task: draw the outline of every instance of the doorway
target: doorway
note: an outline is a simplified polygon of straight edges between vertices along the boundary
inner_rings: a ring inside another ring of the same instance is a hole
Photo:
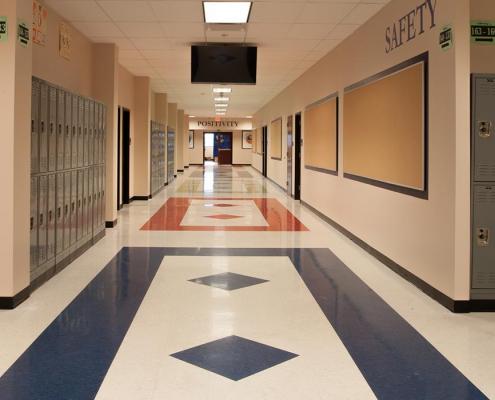
[[[130,147],[131,143],[130,132],[130,110],[123,107],[118,107],[118,124],[117,157],[117,209],[119,210],[126,204],[130,204]]]
[[[232,132],[205,132],[203,139],[203,164],[208,161],[213,161],[221,165],[232,165],[232,159],[233,146],[232,139]]]
[[[265,127],[262,127],[262,173],[264,177],[267,177],[267,173],[268,153],[268,148],[267,150],[268,145],[267,142],[268,130],[267,126],[263,126]]]
[[[292,169],[293,165],[292,161],[293,143],[293,117],[291,114],[287,119],[287,183],[286,181],[287,189],[287,194],[292,197]]]
[[[302,142],[301,135],[301,114],[300,112],[295,115],[295,124],[294,147],[294,200],[301,200],[301,146]]]

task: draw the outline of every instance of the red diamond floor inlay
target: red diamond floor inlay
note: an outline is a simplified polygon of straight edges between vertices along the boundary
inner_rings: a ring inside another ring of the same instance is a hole
[[[217,219],[221,219],[225,220],[230,219],[242,218],[242,216],[239,216],[227,214],[216,214],[218,215],[205,216],[208,218]]]

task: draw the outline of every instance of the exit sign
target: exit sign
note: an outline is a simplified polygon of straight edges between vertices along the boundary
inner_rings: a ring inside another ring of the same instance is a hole
[[[473,21],[471,24],[471,40],[473,43],[488,44],[495,44],[495,21]]]

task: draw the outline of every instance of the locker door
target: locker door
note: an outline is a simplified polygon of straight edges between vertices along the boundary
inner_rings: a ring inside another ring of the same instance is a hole
[[[48,110],[49,116],[48,120],[49,124],[48,129],[48,171],[55,171],[56,167],[57,155],[57,103],[57,90],[55,87],[48,85],[48,95],[49,103]]]
[[[89,194],[88,187],[88,170],[86,167],[83,171],[83,231],[82,236],[86,237],[88,233],[88,195]]]
[[[48,176],[44,175],[39,177],[39,185],[38,216],[38,265],[41,265],[47,261],[47,215],[48,193]]]
[[[94,132],[94,164],[96,165],[100,163],[100,146],[99,142],[100,142],[101,127],[100,120],[101,122],[100,105],[99,103],[95,103],[94,126],[95,131]]]
[[[65,96],[65,119],[64,130],[65,134],[64,161],[64,169],[71,169],[71,158],[72,146],[71,142],[72,134],[72,94],[66,91]]]
[[[95,106],[94,101],[90,100],[89,103],[89,124],[88,131],[89,129],[88,148],[88,165],[93,165],[94,159],[94,131],[95,133],[94,124],[95,120],[94,116],[95,112]]]
[[[76,236],[78,243],[82,237],[83,227],[83,219],[82,221],[83,216],[82,212],[83,194],[83,171],[78,169],[77,174],[77,236]]]
[[[30,268],[32,272],[38,264],[38,256],[37,258],[38,250],[38,177],[31,177],[31,189],[30,204],[31,202],[30,211]]]
[[[96,165],[95,170],[95,190],[96,194],[95,215],[95,223],[96,231],[99,232],[100,231],[101,221],[101,167]]]
[[[84,151],[84,100],[82,97],[78,97],[78,160],[77,167],[82,167],[84,163],[83,157]]]
[[[65,154],[65,93],[63,89],[57,89],[57,108],[56,112],[57,118],[57,154],[56,167],[58,171],[64,170]]]
[[[100,220],[101,228],[102,230],[105,226],[105,203],[106,183],[105,168],[102,164],[102,166],[100,166],[100,175],[101,173],[100,182],[101,198],[100,203],[101,207],[100,214]]]
[[[84,166],[88,166],[89,156],[89,118],[90,112],[89,101],[88,99],[84,99]]]
[[[64,217],[63,222],[64,227],[63,232],[64,239],[63,240],[63,249],[66,250],[70,247],[71,215],[71,205],[72,201],[71,192],[71,172],[64,172],[64,202],[63,213]]]
[[[101,144],[101,148],[100,153],[101,151],[101,157],[100,162],[101,164],[105,163],[106,155],[106,108],[103,104],[102,106],[101,115],[101,122],[102,126],[100,142]]]
[[[71,129],[72,133],[71,144],[72,147],[71,152],[71,168],[76,168],[78,165],[78,139],[79,141],[78,132],[79,134],[78,127],[78,95],[72,95],[72,114]]]
[[[58,255],[63,251],[64,247],[64,196],[65,192],[64,187],[64,173],[57,173],[56,176],[56,255]]]
[[[39,172],[48,172],[48,87],[45,82],[40,82],[40,98],[39,121]]]
[[[88,207],[88,235],[93,237],[94,227],[94,167],[90,167],[88,171],[88,198],[89,202]]]
[[[31,125],[31,173],[37,173],[39,170],[39,122],[40,100],[40,84],[37,79],[33,78],[32,83],[32,107],[31,114],[32,112]]]
[[[55,256],[56,246],[56,182],[56,178],[55,174],[50,174],[48,177],[48,200],[47,223],[47,229],[48,233],[47,244],[47,259],[50,260]]]
[[[75,245],[77,241],[77,237],[78,209],[78,190],[77,179],[78,175],[77,171],[70,171],[71,179],[71,193],[70,216],[70,244],[71,246]]]

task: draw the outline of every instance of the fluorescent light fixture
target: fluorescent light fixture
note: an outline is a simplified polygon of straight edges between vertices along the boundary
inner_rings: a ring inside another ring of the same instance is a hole
[[[254,117],[250,116],[246,116],[245,118],[246,118],[250,119]]]
[[[225,113],[216,113],[216,115],[221,116],[223,116],[227,114]]]
[[[228,104],[215,104],[215,107],[218,108],[227,108],[228,106]]]
[[[230,88],[213,88],[213,92],[216,93],[231,93],[232,91],[232,89]]]
[[[196,118],[196,116],[192,115],[190,115],[189,118]]]
[[[229,101],[229,97],[215,97],[214,100],[218,102],[227,102]]]
[[[215,1],[203,1],[204,18],[206,23],[211,23],[220,24],[224,23],[229,24],[243,24],[248,22],[252,4],[252,1],[229,1],[225,2]]]

